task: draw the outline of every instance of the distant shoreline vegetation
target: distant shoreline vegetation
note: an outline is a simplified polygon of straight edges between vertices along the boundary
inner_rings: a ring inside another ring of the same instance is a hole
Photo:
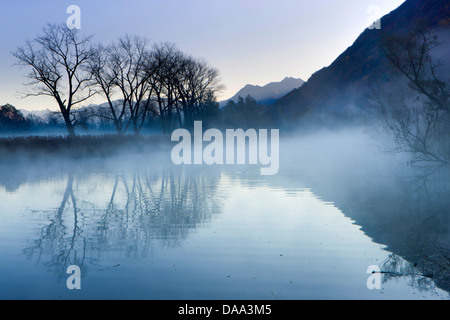
[[[265,105],[255,100],[251,95],[244,98],[240,97],[236,101],[230,101],[220,109],[218,102],[211,105],[209,111],[201,117],[195,117],[193,122],[200,118],[207,127],[224,128],[234,127],[246,129],[253,128],[265,128],[269,129],[280,128],[281,120],[273,105]],[[24,113],[13,105],[7,104],[0,107],[0,136],[14,136],[67,135],[67,130],[60,112],[56,111],[44,110],[37,112]],[[135,134],[132,132],[118,134],[114,124],[108,117],[110,110],[107,105],[81,107],[71,112],[76,120],[77,135],[119,134]],[[190,128],[190,126],[175,126],[169,131],[163,129],[160,121],[149,113],[138,134],[160,134],[164,131],[168,134],[179,128]],[[125,112],[122,120],[128,122],[129,113]],[[119,105],[121,101],[115,101],[114,105]]]
[[[15,156],[28,158],[45,157],[66,157],[74,159],[93,157],[105,157],[117,155],[124,155],[143,153],[165,149],[169,150],[170,142],[165,135],[143,135],[137,137],[133,135],[114,135],[82,135],[73,137],[67,136],[34,136],[8,137],[0,138],[0,161],[9,160]]]

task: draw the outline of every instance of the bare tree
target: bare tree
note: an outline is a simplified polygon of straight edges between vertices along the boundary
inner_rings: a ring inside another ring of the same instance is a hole
[[[406,36],[398,36],[386,38],[380,48],[381,51],[389,60],[410,82],[412,88],[416,91],[424,95],[436,109],[450,112],[448,79],[443,79],[439,74],[439,69],[443,67],[442,61],[433,61],[431,54],[432,50],[443,44],[439,40],[435,30],[426,28],[424,29],[418,27]]]
[[[137,36],[132,37],[127,35],[114,44],[110,48],[110,56],[112,69],[115,79],[114,83],[119,89],[122,95],[123,107],[127,107],[129,119],[122,131],[126,132],[131,125],[135,134],[138,135],[145,122],[146,117],[150,108],[151,98],[154,88],[150,84],[148,80],[152,73],[152,69],[149,63],[148,40]]]
[[[19,61],[19,65],[31,68],[26,85],[30,89],[25,96],[49,96],[54,98],[58,104],[62,116],[69,134],[69,136],[75,136],[75,130],[76,120],[73,114],[74,107],[90,98],[95,92],[90,89],[91,74],[86,71],[87,65],[93,54],[90,42],[91,37],[82,37],[77,29],[70,29],[64,24],[61,25],[49,24],[43,29],[43,35],[36,38],[32,41],[27,41],[25,45],[17,49],[13,54]]]
[[[113,100],[116,92],[118,75],[116,72],[117,68],[113,68],[110,48],[99,45],[94,49],[94,53],[89,62],[89,66],[88,70],[92,76],[92,83],[93,87],[96,87],[100,94],[106,98],[109,108],[109,114],[100,110],[94,114],[104,120],[112,121],[118,134],[122,134],[124,129],[123,122],[125,114],[126,104],[122,103],[122,107],[118,109],[118,102]]]
[[[220,82],[218,70],[210,66],[205,60],[194,58],[177,49],[175,45],[170,43],[162,43],[154,46],[148,61],[151,70],[148,74],[148,81],[153,90],[152,98],[155,102],[156,108],[152,111],[156,117],[160,118],[163,132],[166,133],[177,127],[187,127],[191,126],[194,120],[198,120],[205,114],[209,114],[209,110],[212,102],[215,101],[215,94],[223,88]]]
[[[177,83],[184,114],[184,126],[188,127],[192,125],[194,120],[199,116],[202,104],[211,99],[211,96],[223,90],[224,86],[220,83],[219,72],[218,70],[212,67],[204,60],[190,57],[186,57],[183,71],[181,75],[181,80]]]
[[[401,150],[414,154],[411,163],[429,163],[448,164],[450,160],[450,117],[449,94],[449,80],[442,71],[443,65],[440,61],[436,62],[432,57],[432,51],[441,44],[436,34],[433,30],[418,28],[407,35],[385,38],[380,49],[382,53],[409,83],[410,90],[401,97],[398,88],[394,98],[384,95],[377,97],[378,105],[382,107],[382,111],[385,116],[388,130],[395,138]]]
[[[178,89],[178,84],[180,81],[180,76],[184,68],[185,60],[184,53],[177,49],[175,45],[170,43],[156,44],[152,50],[149,63],[151,64],[153,71],[152,75],[149,79],[150,84],[154,89],[154,97],[156,108],[152,111],[156,117],[160,119],[163,133],[169,132],[174,127],[174,116],[176,115],[178,122],[178,126],[182,127],[182,119],[180,101],[180,93]]]

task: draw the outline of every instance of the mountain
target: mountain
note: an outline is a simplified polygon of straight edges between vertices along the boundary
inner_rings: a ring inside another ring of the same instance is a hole
[[[418,23],[424,24],[429,27],[438,29],[441,34],[441,40],[449,39],[450,13],[450,0],[406,0],[402,5],[381,19],[381,29],[366,29],[347,50],[340,55],[329,67],[324,68],[312,75],[308,81],[301,87],[290,92],[276,102],[276,106],[283,110],[285,119],[306,119],[326,123],[331,120],[358,121],[366,119],[370,116],[368,113],[367,93],[379,81],[393,80],[387,59],[382,55],[379,49],[382,39],[393,36],[403,35],[416,28]],[[442,55],[445,64],[450,64],[448,52]]]
[[[221,106],[225,105],[227,101],[231,100],[237,102],[238,98],[240,97],[244,98],[250,95],[257,101],[263,104],[270,104],[282,97],[294,89],[301,87],[304,83],[304,81],[300,79],[291,77],[285,77],[282,81],[278,82],[272,82],[264,86],[251,85],[249,84],[244,87],[240,90],[231,98],[227,100],[220,103]]]
[[[48,110],[30,110],[20,109],[20,111],[23,115],[25,118],[31,116],[32,116],[44,119],[48,118],[49,115],[52,114],[52,111]]]

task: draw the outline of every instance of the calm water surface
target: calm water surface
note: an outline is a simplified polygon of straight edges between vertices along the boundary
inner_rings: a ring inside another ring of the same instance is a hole
[[[408,263],[382,223],[364,217],[378,214],[372,209],[374,199],[379,196],[385,198],[391,208],[395,205],[383,193],[393,194],[383,186],[376,190],[363,188],[357,183],[341,180],[341,184],[311,183],[307,173],[299,174],[297,170],[282,172],[277,177],[260,177],[258,168],[180,167],[152,164],[144,158],[140,160],[120,159],[105,162],[89,161],[55,167],[47,163],[35,164],[19,172],[3,170],[0,190],[0,299],[449,299],[449,293],[431,279],[414,275],[421,270],[405,269]],[[379,265],[383,270],[393,264],[403,267],[404,276],[383,277],[382,290],[369,290],[366,285],[368,265]],[[68,265],[77,265],[82,269],[81,290],[67,290]],[[352,176],[358,181],[365,178]],[[348,188],[353,185],[358,191]]]

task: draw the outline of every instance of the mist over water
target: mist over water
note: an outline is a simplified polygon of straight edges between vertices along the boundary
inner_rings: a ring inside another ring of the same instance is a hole
[[[444,255],[450,244],[448,233],[449,173],[446,169],[430,168],[422,169],[407,166],[407,155],[389,152],[390,140],[377,131],[361,128],[280,135],[280,172],[273,176],[260,176],[260,166],[240,165],[207,166],[194,165],[176,166],[171,163],[169,150],[73,160],[62,158],[22,159],[0,163],[0,298],[145,299],[448,299],[449,285]],[[384,272],[382,290],[368,290],[366,268],[377,264]],[[79,265],[82,272],[82,290],[70,291],[66,286],[68,265]]]

